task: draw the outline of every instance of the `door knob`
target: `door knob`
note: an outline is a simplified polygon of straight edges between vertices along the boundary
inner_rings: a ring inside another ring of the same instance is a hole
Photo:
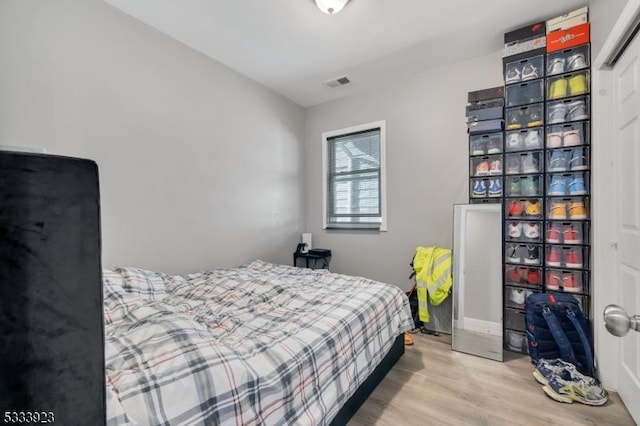
[[[616,336],[625,336],[631,328],[636,331],[640,331],[640,315],[635,315],[632,317],[620,306],[612,304],[605,307],[604,312],[604,316],[605,328],[612,334]]]

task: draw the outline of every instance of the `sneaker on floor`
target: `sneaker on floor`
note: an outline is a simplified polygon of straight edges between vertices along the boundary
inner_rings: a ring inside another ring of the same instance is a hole
[[[579,372],[574,365],[559,358],[555,359],[538,359],[535,365],[533,375],[537,382],[545,386],[551,378],[558,377],[564,380],[574,381],[581,380],[591,384],[596,384],[596,380]]]
[[[409,346],[414,344],[414,339],[412,335],[408,332],[405,332],[404,335],[404,342],[405,346]]]
[[[598,406],[605,404],[608,399],[608,395],[606,391],[596,384],[588,382],[584,380],[568,381],[562,379],[558,377],[553,377],[547,381],[549,382],[542,388],[546,395],[559,402],[570,403],[576,401],[587,405]]]

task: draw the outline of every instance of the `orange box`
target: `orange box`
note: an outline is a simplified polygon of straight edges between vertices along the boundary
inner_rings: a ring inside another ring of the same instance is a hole
[[[580,45],[588,43],[590,40],[590,23],[588,22],[573,27],[567,30],[561,30],[555,31],[547,35],[546,49],[548,53]]]

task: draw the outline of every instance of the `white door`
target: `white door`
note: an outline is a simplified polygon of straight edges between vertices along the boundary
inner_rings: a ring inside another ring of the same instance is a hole
[[[614,138],[616,157],[615,164],[616,172],[616,207],[617,223],[616,230],[618,245],[616,264],[618,302],[631,315],[640,314],[640,36],[636,36],[615,65],[613,70],[615,109],[615,133]],[[631,331],[625,336],[618,339],[618,391],[634,420],[640,424],[640,333]],[[610,141],[603,140],[596,142],[605,144]]]

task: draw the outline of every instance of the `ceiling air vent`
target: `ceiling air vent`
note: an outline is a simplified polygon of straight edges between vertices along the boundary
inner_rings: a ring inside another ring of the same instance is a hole
[[[333,88],[346,85],[350,83],[352,81],[345,75],[338,77],[325,81],[325,84],[330,87]]]

